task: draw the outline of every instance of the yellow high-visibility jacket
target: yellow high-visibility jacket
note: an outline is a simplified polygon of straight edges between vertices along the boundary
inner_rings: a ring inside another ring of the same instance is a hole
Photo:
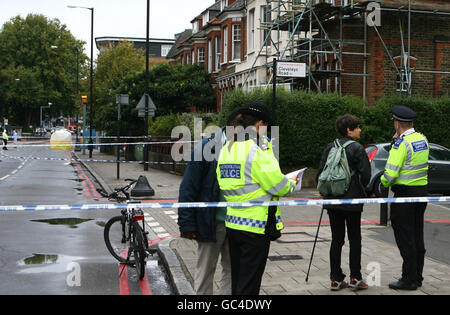
[[[252,138],[244,141],[227,142],[222,149],[218,159],[217,174],[218,182],[227,202],[265,201],[278,200],[278,196],[283,196],[293,191],[296,185],[294,180],[286,178],[280,170],[279,164],[272,151],[271,145],[267,144],[259,145]],[[264,234],[268,218],[268,206],[254,206],[252,207],[227,207],[227,212],[225,224],[228,228],[256,233],[259,234]],[[283,227],[281,219],[280,209],[278,206],[275,214],[276,224],[276,229],[280,231]]]
[[[424,186],[428,184],[428,169],[429,145],[425,136],[417,132],[412,128],[407,131],[392,145],[385,169],[384,173],[381,177],[381,182],[385,187],[389,187],[393,185],[418,186]]]

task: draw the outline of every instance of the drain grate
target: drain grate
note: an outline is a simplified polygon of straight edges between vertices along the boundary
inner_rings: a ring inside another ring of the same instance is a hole
[[[278,243],[286,244],[287,243],[307,243],[314,242],[315,238],[315,235],[312,235],[306,232],[302,232],[294,231],[296,232],[292,232],[282,233],[282,236],[278,239],[275,241]],[[317,242],[325,242],[329,241],[329,240],[325,238],[319,237],[317,238]]]
[[[303,258],[302,256],[298,255],[279,255],[275,256],[268,256],[268,260],[273,261],[278,261],[295,260],[302,260]]]

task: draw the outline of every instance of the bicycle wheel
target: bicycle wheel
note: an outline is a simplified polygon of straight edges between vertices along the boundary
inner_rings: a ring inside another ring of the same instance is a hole
[[[121,263],[127,263],[127,258],[129,249],[129,240],[127,240],[127,235],[129,227],[129,223],[121,216],[117,216],[110,219],[106,224],[104,230],[104,237],[105,243],[107,248],[114,258],[115,258]],[[134,263],[134,257],[130,257],[128,263]]]
[[[137,222],[133,222],[132,230],[133,236],[133,252],[135,260],[135,264],[137,272],[139,279],[143,279],[144,275],[145,275],[146,259],[145,249],[146,247],[144,243],[145,239],[142,229]]]

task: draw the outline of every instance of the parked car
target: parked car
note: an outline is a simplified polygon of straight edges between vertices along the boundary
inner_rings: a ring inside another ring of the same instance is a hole
[[[437,144],[430,143],[430,145],[428,179],[428,188],[430,193],[450,195],[450,149]],[[380,181],[380,178],[384,171],[391,147],[391,143],[381,143],[379,144],[370,144],[365,149],[371,164],[371,170],[372,172],[371,179],[366,189],[369,196],[373,194],[377,197],[382,197],[382,191],[383,187]]]

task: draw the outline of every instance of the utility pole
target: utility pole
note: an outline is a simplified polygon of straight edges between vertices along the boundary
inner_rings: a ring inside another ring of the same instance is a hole
[[[150,0],[147,0],[147,8],[146,31],[146,59],[145,82],[145,94],[149,96],[149,30],[150,8]],[[148,98],[146,95],[145,100],[145,135],[144,156],[144,171],[148,171],[148,144],[149,140],[148,133],[148,109],[149,105],[148,102]]]

